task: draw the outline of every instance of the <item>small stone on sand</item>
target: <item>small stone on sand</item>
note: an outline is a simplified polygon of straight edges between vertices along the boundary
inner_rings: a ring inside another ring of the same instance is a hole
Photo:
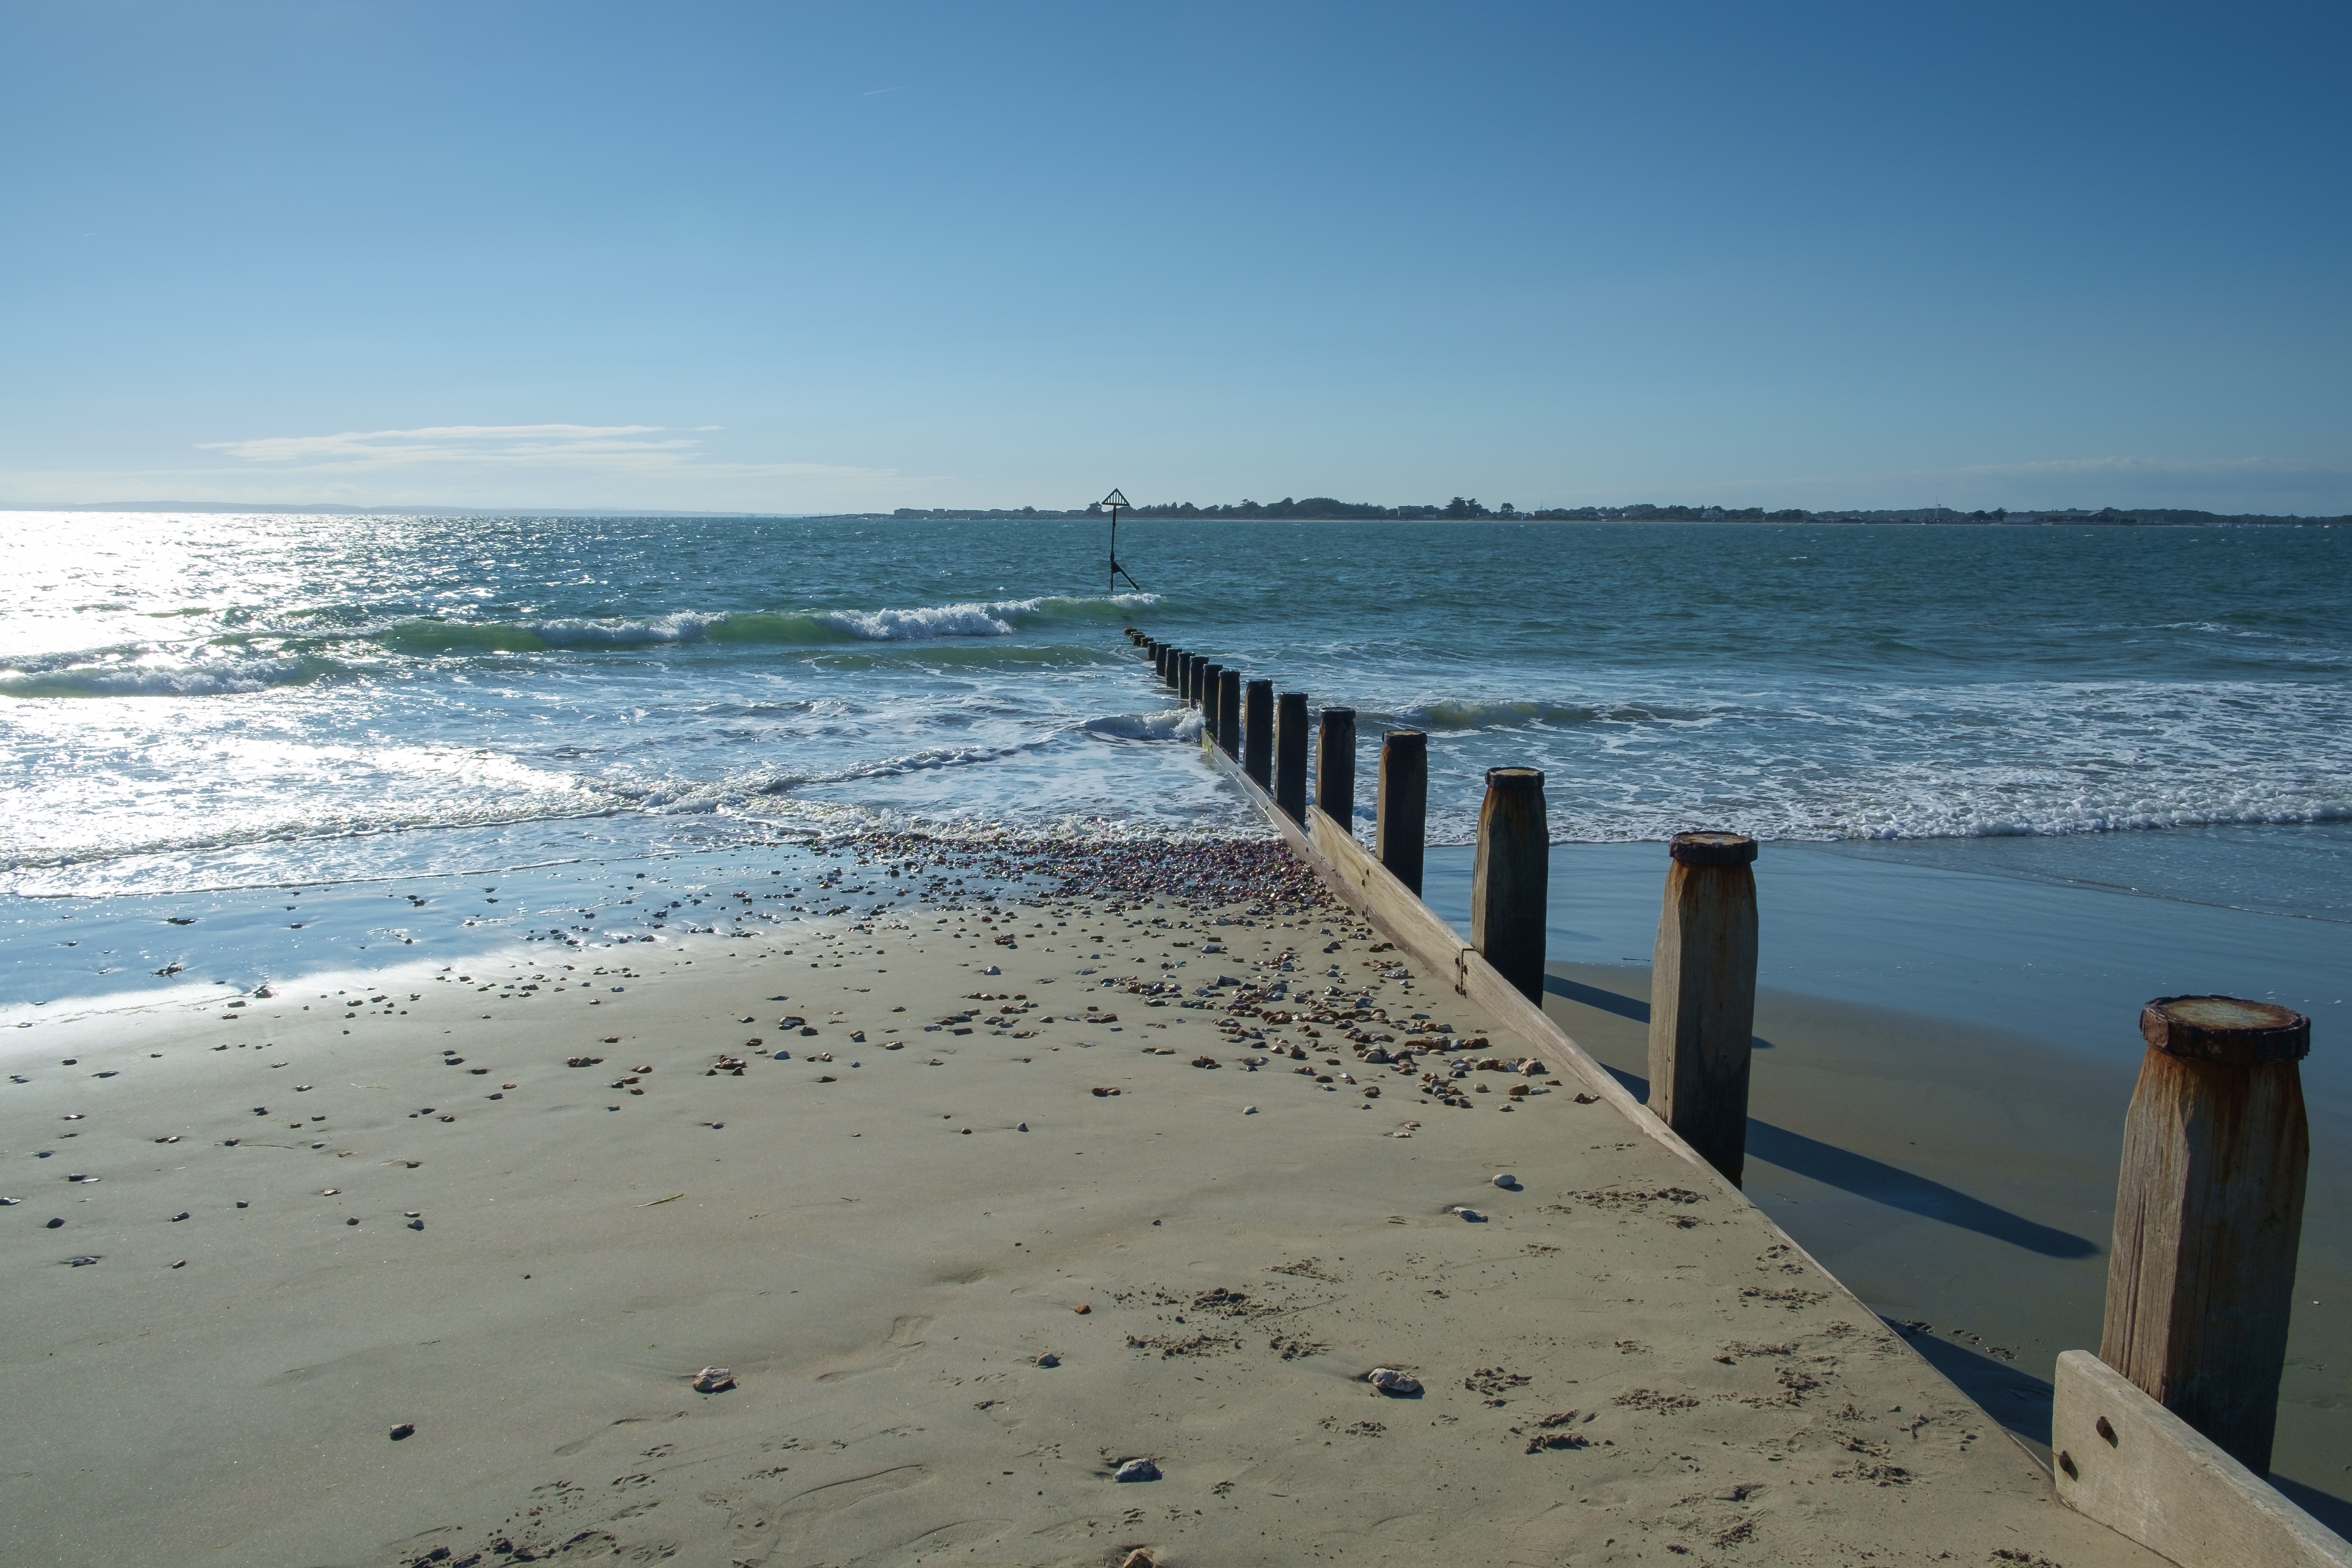
[[[697,1393],[711,1394],[730,1390],[737,1385],[730,1369],[716,1367],[705,1367],[695,1375],[691,1385]]]
[[[1114,1474],[1114,1480],[1119,1482],[1144,1482],[1160,1480],[1161,1474],[1156,1464],[1149,1458],[1131,1458],[1120,1464]]]

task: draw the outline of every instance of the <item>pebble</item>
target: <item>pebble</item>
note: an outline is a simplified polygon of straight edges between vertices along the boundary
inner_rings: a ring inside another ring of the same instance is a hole
[[[1492,1184],[1501,1189],[1515,1190],[1519,1186],[1518,1179],[1511,1173],[1500,1173],[1492,1177]]]
[[[1456,1206],[1452,1211],[1469,1223],[1485,1223],[1487,1217],[1485,1214],[1468,1206]]]
[[[404,1422],[394,1426],[390,1430],[388,1436],[391,1441],[402,1441],[414,1435],[415,1430],[414,1424]]]
[[[694,1376],[691,1385],[695,1392],[711,1394],[730,1390],[737,1385],[730,1369],[719,1367],[704,1367]]]
[[[1120,1464],[1114,1474],[1114,1480],[1118,1482],[1148,1482],[1161,1479],[1161,1472],[1154,1462],[1148,1458],[1131,1458]]]
[[[1057,1367],[1061,1364],[1058,1356],[1051,1352],[1046,1352],[1035,1357],[1034,1364],[1040,1368],[1050,1369]]]
[[[1258,1110],[1255,1105],[1244,1107],[1243,1115],[1254,1115],[1258,1113]]]
[[[1421,1381],[1407,1373],[1386,1368],[1377,1368],[1365,1374],[1365,1381],[1382,1394],[1401,1397],[1420,1395],[1423,1392]]]

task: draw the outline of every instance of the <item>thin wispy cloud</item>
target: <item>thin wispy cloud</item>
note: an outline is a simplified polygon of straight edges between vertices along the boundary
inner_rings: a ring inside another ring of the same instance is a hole
[[[328,501],[341,504],[570,505],[786,510],[929,501],[944,480],[886,468],[825,462],[759,460],[711,447],[717,427],[551,423],[523,425],[458,425],[255,437],[199,443],[192,464],[98,471],[0,469],[0,495],[26,500],[93,501],[152,498],[197,501]]]
[[[435,464],[595,463],[599,466],[672,468],[692,461],[701,444],[694,436],[669,434],[661,426],[547,424],[508,426],[456,426],[303,436],[266,437],[199,444],[199,449],[220,452],[247,462],[291,468],[302,471],[333,471]]]
[[[255,471],[283,475],[325,475],[438,469],[478,473],[491,469],[520,474],[556,472],[609,479],[635,476],[677,479],[793,479],[839,482],[899,479],[892,470],[813,462],[746,462],[716,457],[707,450],[700,432],[656,426],[550,424],[506,426],[452,426],[313,435],[261,437],[198,444],[198,449],[223,454]]]

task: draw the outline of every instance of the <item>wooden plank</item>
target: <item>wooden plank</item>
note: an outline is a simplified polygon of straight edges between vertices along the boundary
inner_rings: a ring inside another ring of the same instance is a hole
[[[2298,1062],[2309,1050],[2309,1020],[2274,1003],[2208,995],[2159,998],[2144,1008],[2140,1025],[2147,1045],[2126,1122],[2100,1359],[2255,1472],[2269,1470],[2292,1310],[2310,1148]]]
[[[2091,1353],[2074,1349],[2057,1358],[2052,1435],[2059,1500],[2186,1568],[2352,1568],[2352,1547],[2191,1426]]]
[[[1754,1214],[1790,1255],[1828,1282],[1859,1315],[1874,1319],[1875,1311],[1643,1104],[1544,1012],[1498,973],[1337,823],[1310,808],[1307,824],[1295,823],[1244,770],[1213,745],[1203,745],[1203,754],[1281,834],[1288,847],[1326,885],[1433,975],[1444,975],[1452,965],[1455,990],[1529,1052],[1617,1112],[1628,1126],[1685,1162],[1694,1184]],[[2042,1461],[2020,1440],[2016,1448],[2039,1470]]]
[[[1307,826],[1293,822],[1247,774],[1213,746],[1203,746],[1203,753],[1283,835],[1289,847],[1331,889],[1433,977],[1450,976],[1454,990],[1482,1010],[1532,1057],[1620,1112],[1633,1128],[1689,1163],[1710,1186],[1745,1205],[1749,1202],[1541,1010],[1498,973],[1421,900],[1370,855],[1343,826],[1310,806]]]
[[[1754,839],[1728,832],[1679,834],[1670,842],[1670,863],[1654,957],[1648,1053],[1651,1108],[1735,1184],[1742,1180],[1748,1108],[1758,931],[1755,884],[1749,867],[1758,851]]]

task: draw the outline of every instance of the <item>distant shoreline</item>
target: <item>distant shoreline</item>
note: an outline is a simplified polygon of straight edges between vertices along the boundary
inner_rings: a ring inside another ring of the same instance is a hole
[[[1240,503],[1232,506],[1155,505],[1123,511],[1128,521],[1442,521],[1706,523],[2033,527],[2066,526],[2147,528],[2352,525],[2352,515],[2220,513],[2187,509],[2053,509],[1962,512],[1946,508],[1805,510],[1648,505],[1519,510],[1419,506],[1385,507],[1335,502],[1325,508],[1313,499],[1306,502]],[[891,511],[814,512],[570,507],[360,506],[335,503],[175,501],[30,502],[0,500],[0,512],[131,513],[177,512],[253,515],[700,518],[836,518],[857,521],[1080,521],[1108,517],[1100,509],[898,508]]]

